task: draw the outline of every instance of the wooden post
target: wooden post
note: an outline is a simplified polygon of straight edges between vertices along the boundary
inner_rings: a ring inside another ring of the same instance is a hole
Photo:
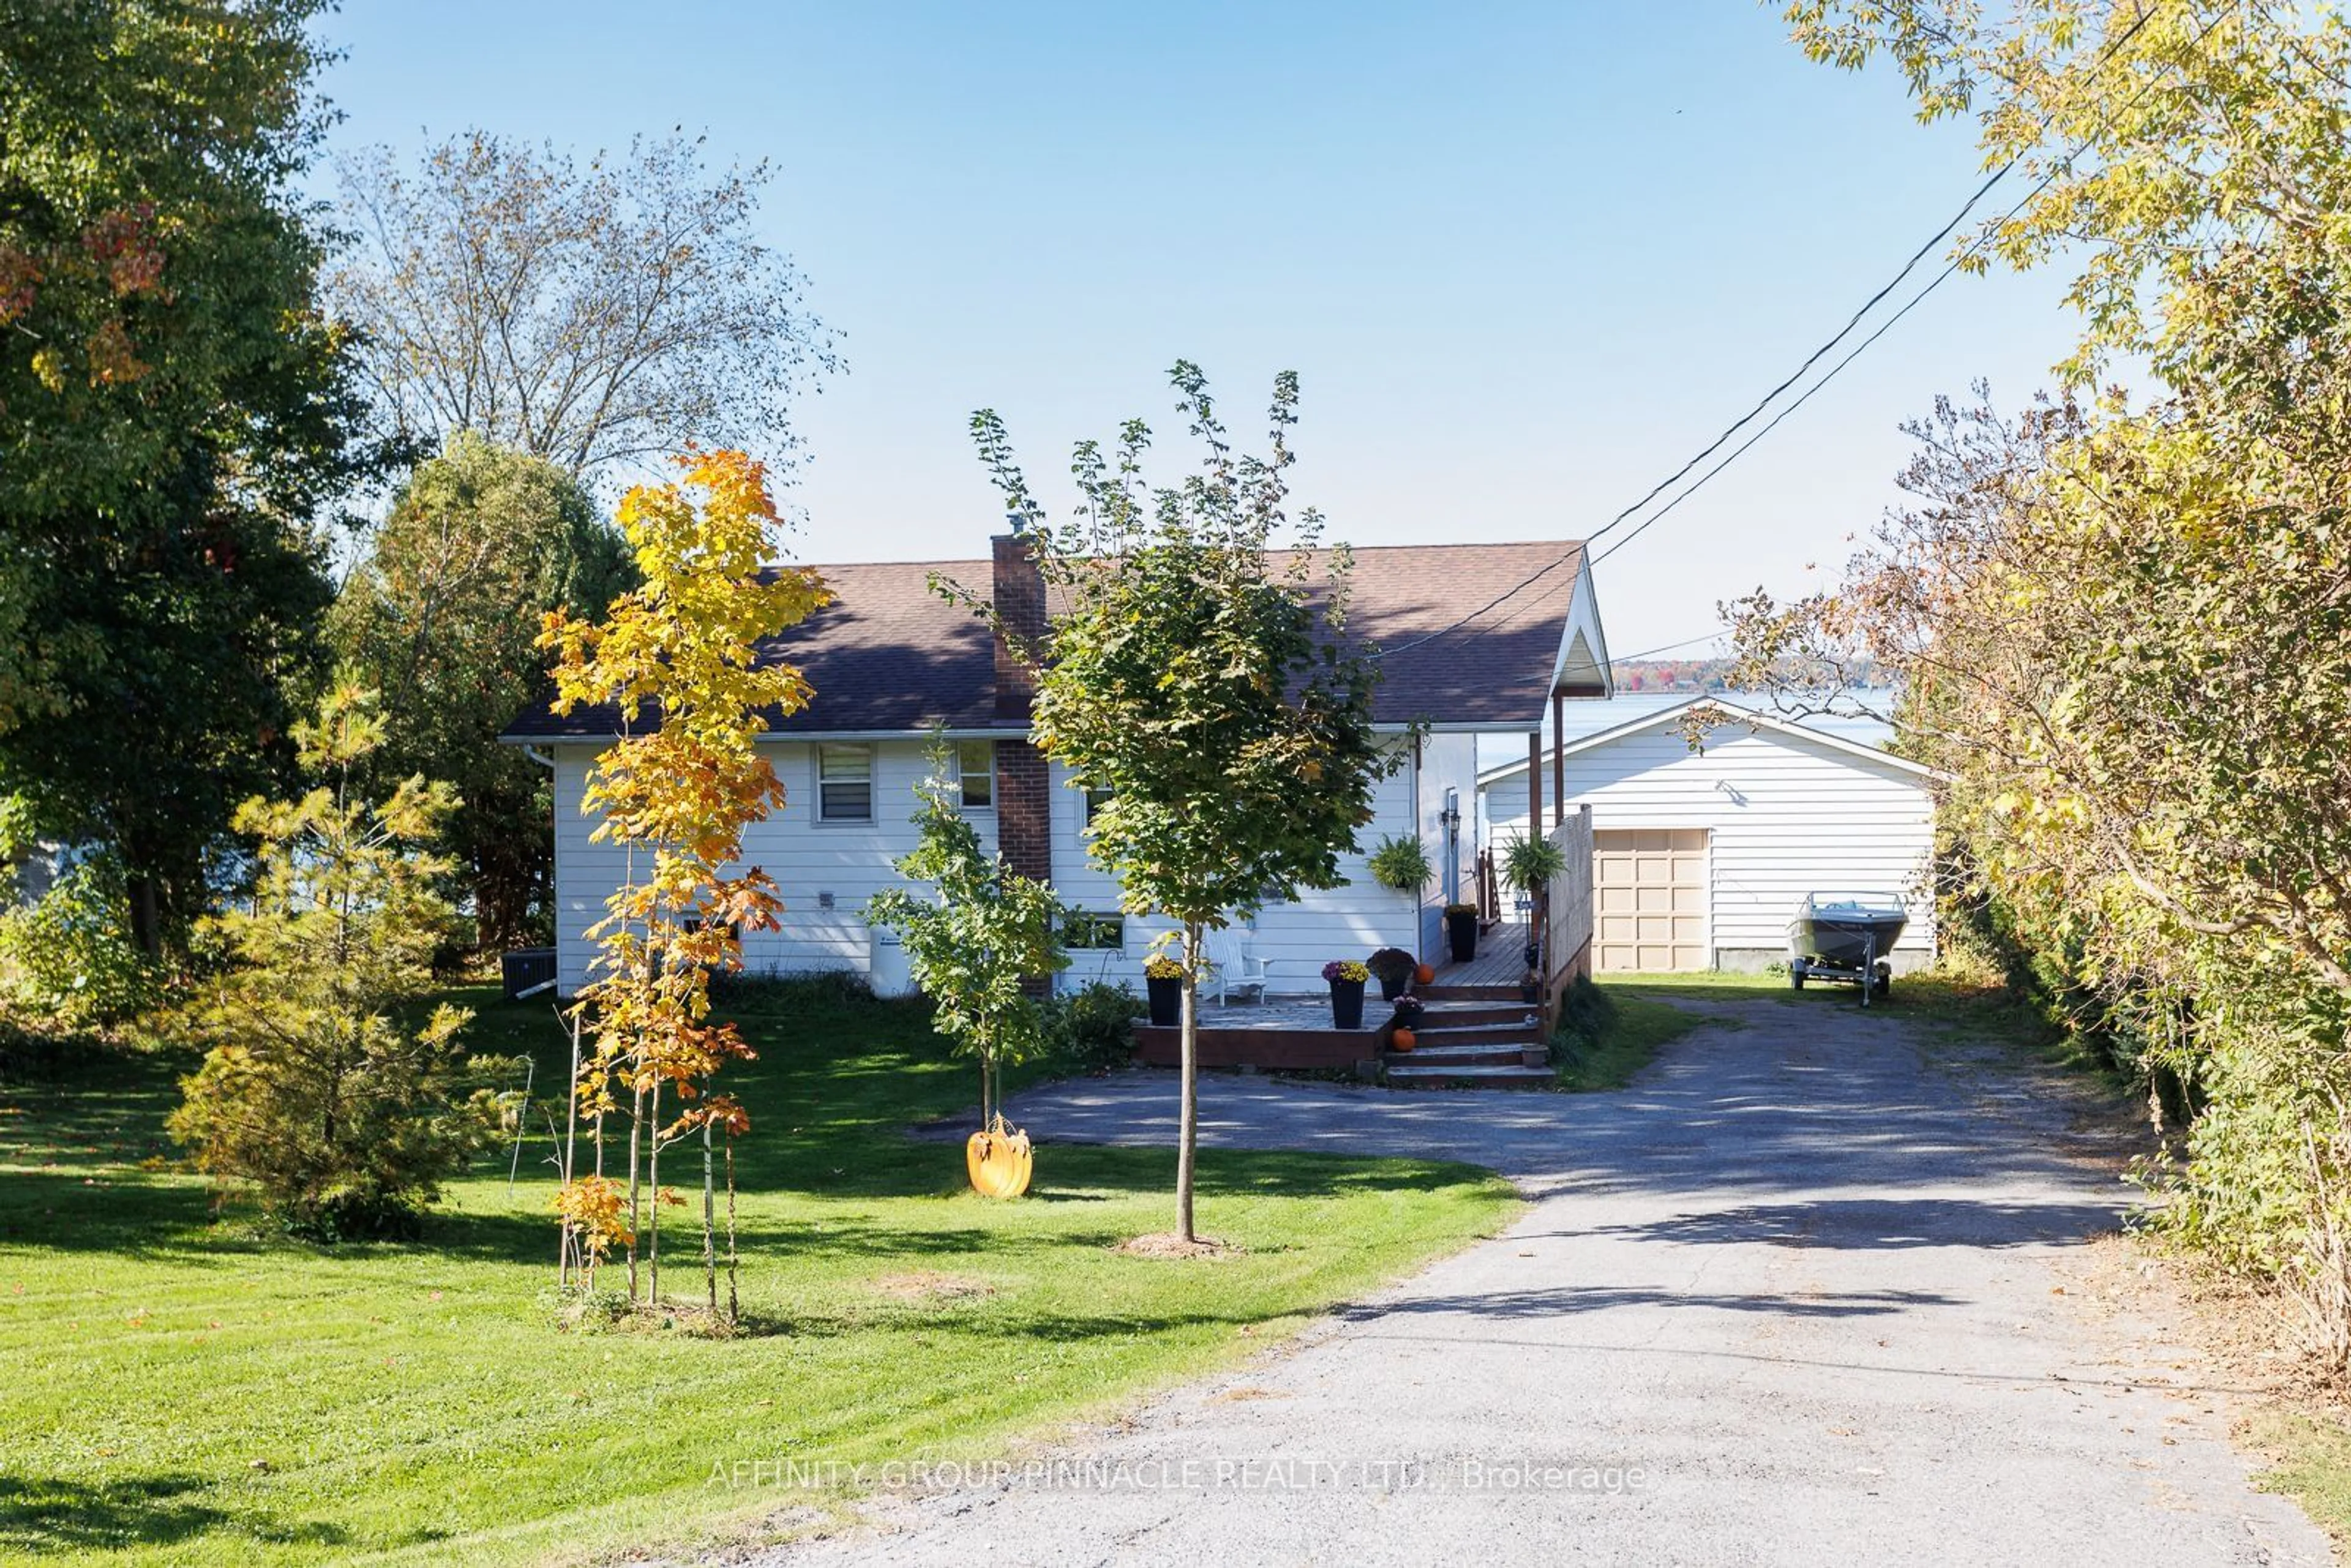
[[[1552,777],[1554,807],[1553,817],[1556,825],[1563,825],[1565,819],[1565,800],[1563,769],[1563,691],[1555,689],[1552,695]]]
[[[1539,730],[1529,735],[1529,779],[1530,832],[1532,839],[1543,838],[1542,764],[1541,737]]]

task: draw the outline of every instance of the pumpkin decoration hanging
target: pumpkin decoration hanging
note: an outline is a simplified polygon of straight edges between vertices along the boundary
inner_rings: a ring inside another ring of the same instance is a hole
[[[1025,1131],[1008,1126],[998,1113],[982,1129],[973,1134],[967,1142],[967,1165],[970,1184],[977,1192],[989,1198],[1010,1199],[1022,1196],[1029,1187],[1033,1172],[1033,1148]]]

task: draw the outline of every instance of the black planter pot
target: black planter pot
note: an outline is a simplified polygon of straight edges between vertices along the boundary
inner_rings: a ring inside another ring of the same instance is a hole
[[[1455,963],[1467,963],[1474,959],[1478,935],[1476,913],[1447,914],[1446,918],[1447,933],[1452,958]]]
[[[1175,1027],[1180,1022],[1182,982],[1180,977],[1166,978],[1146,977],[1150,1024],[1155,1027]]]
[[[1381,989],[1381,995],[1384,1000],[1393,1000],[1406,993],[1412,976],[1407,972],[1392,977],[1384,974],[1378,977]]]
[[[1365,989],[1365,982],[1334,979],[1330,984],[1334,1027],[1343,1030],[1362,1028]]]

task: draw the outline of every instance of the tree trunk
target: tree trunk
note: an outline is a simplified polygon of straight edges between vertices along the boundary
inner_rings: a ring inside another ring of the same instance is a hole
[[[725,1155],[727,1201],[727,1269],[728,1289],[727,1315],[730,1323],[739,1320],[737,1291],[737,1188],[733,1155],[734,1136],[730,1134]]]
[[[658,1176],[659,1155],[662,1148],[660,1131],[660,1082],[657,1078],[653,1085],[651,1098],[653,1134],[649,1144],[648,1168],[649,1204],[647,1223],[648,1238],[648,1301],[656,1305],[659,1301],[659,1243],[662,1196]]]
[[[567,1098],[567,1121],[559,1173],[561,1183],[568,1192],[576,1172],[576,1142],[578,1117],[578,1083],[580,1073],[580,1014],[576,1009],[571,1018],[569,1070]],[[559,1260],[559,1285],[569,1285],[580,1242],[576,1226],[566,1224]]]
[[[160,960],[162,956],[162,925],[156,883],[152,875],[134,871],[126,878],[132,940],[141,953],[150,960]]]
[[[634,1304],[640,1298],[637,1239],[643,1232],[640,1190],[640,1166],[642,1134],[644,1112],[644,1090],[640,1086],[633,1090],[629,1143],[629,1177],[630,1239],[628,1247],[630,1301]]]
[[[702,1127],[704,1194],[704,1252],[708,1307],[715,1317],[717,1311],[717,1296],[715,1217],[715,1178],[712,1130],[706,1118]]]
[[[1194,1195],[1197,1117],[1197,962],[1201,943],[1201,925],[1196,922],[1185,924],[1185,958],[1181,1009],[1180,1108],[1177,1179],[1178,1234],[1186,1242],[1196,1241]]]

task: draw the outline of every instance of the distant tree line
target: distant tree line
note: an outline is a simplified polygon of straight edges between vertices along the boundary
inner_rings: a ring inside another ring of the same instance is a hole
[[[1621,695],[1649,693],[1683,693],[1729,692],[1737,689],[1743,667],[1740,658],[1728,656],[1708,658],[1627,660],[1613,662],[1611,667],[1616,691]],[[1891,683],[1891,674],[1875,662],[1863,657],[1838,665],[1837,677],[1857,690],[1884,691]],[[1780,677],[1802,679],[1810,672],[1791,668],[1779,671]]]

